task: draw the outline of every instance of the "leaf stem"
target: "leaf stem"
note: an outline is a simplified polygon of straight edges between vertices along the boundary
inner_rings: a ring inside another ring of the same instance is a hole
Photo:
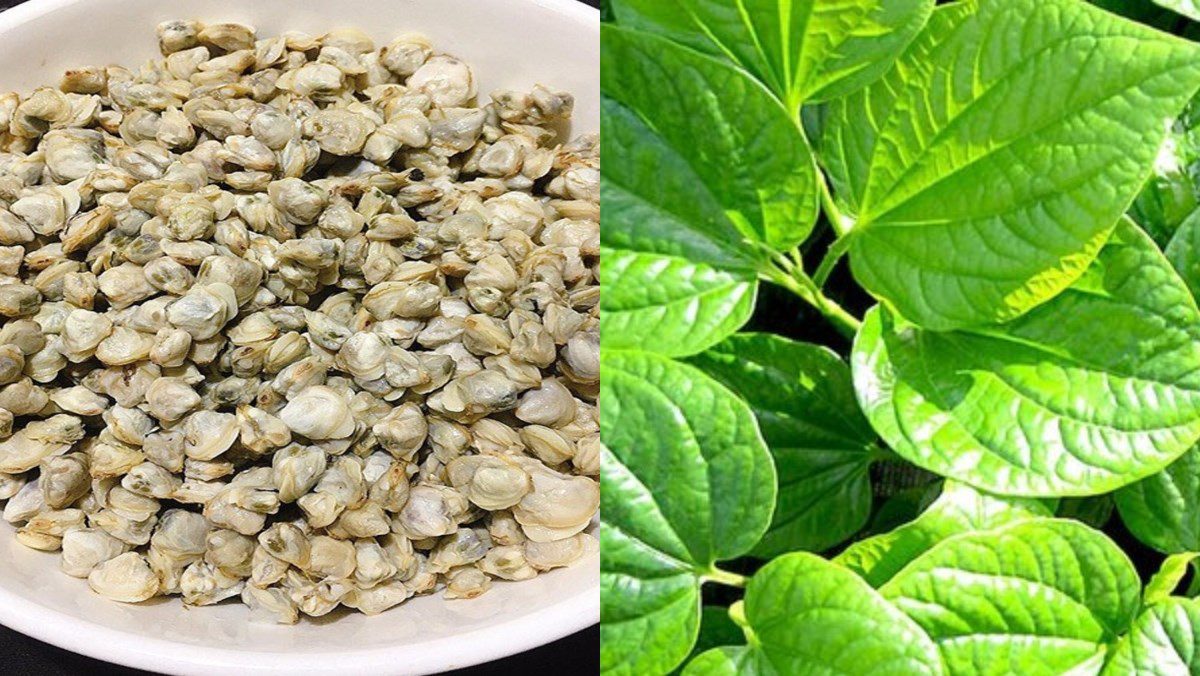
[[[748,578],[739,574],[719,569],[714,566],[706,573],[702,576],[704,580],[739,588],[744,588],[748,582]]]
[[[853,230],[854,224],[854,219],[842,213],[834,201],[828,181],[823,172],[817,171],[820,194],[820,199],[823,211],[839,239],[843,238]]]
[[[832,272],[837,263],[845,254],[848,250],[851,237],[850,233],[839,237],[830,247],[813,277],[814,284],[819,288],[823,288],[829,276]]]
[[[848,338],[852,338],[857,334],[862,322],[834,301],[823,294],[814,282],[799,268],[784,257],[780,256],[775,259],[777,266],[769,269],[762,274],[763,279],[777,284],[791,291],[814,307],[842,334]]]

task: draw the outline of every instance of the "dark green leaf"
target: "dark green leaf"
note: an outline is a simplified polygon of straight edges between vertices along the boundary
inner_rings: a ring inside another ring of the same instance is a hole
[[[732,336],[691,361],[747,401],[754,412],[775,461],[780,478],[780,488],[772,526],[752,553],[764,558],[799,549],[819,551],[835,545],[861,529],[870,513],[871,489],[868,473],[870,463],[878,452],[874,447],[875,435],[857,407],[848,367],[840,357],[825,347],[796,342],[772,334],[741,334]]]
[[[976,4],[939,8],[926,30],[889,74],[866,90],[833,104],[822,152],[842,201],[857,218],[849,255],[856,280],[902,316],[927,329],[948,329],[999,322],[1017,317],[1056,295],[1081,276],[1147,177],[1165,130],[1163,120],[1176,116],[1200,84],[1200,48],[1125,20],[1075,0],[979,0]]]
[[[875,429],[901,456],[927,469],[1002,494],[1039,496],[1087,495],[1110,491],[1162,470],[1195,443],[1200,434],[1200,313],[1186,287],[1146,235],[1127,223],[1119,228],[1086,274],[1068,290],[1024,316],[993,328],[940,333],[899,326],[885,309],[870,312],[856,341],[852,361],[859,401]]]

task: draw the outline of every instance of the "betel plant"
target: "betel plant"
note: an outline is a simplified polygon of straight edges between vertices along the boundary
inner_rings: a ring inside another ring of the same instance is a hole
[[[1178,673],[1200,670],[1200,602],[1178,592],[1200,543],[1200,309],[1200,232],[1189,100],[1200,86],[1200,46],[1108,12],[1143,10],[1137,3],[1103,0],[1104,10],[1077,0],[972,0],[935,6],[927,0],[611,0],[602,31],[603,243],[602,356],[602,670],[616,674],[728,674]],[[819,336],[831,346],[740,330],[751,320],[780,326],[782,307],[755,302],[771,286],[792,292],[846,339],[830,341],[818,326],[793,326],[790,335]],[[1128,554],[1102,530],[1114,501],[1127,531],[1168,557],[1144,586]],[[897,474],[938,479],[873,505],[885,479]],[[864,314],[837,301],[858,296],[873,300]]]

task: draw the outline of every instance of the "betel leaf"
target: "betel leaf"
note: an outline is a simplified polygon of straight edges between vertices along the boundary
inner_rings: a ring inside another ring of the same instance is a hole
[[[1163,553],[1177,553],[1200,550],[1200,449],[1193,448],[1164,470],[1116,492],[1114,498],[1117,509],[1126,527],[1138,540]]]
[[[696,192],[721,209],[707,219],[721,217],[746,239],[780,251],[789,250],[805,239],[815,221],[818,201],[815,162],[795,120],[763,87],[738,68],[649,33],[608,25],[602,27],[601,95],[632,113],[621,118],[620,123],[640,122],[641,128],[624,137],[649,144],[657,157],[668,156],[688,166],[697,182],[689,192],[673,195],[669,209],[675,209],[677,201],[694,200]],[[626,159],[647,159],[633,148],[616,148],[616,166],[611,153],[605,156],[606,172],[633,200],[654,187],[631,184],[646,170],[626,172]],[[618,217],[616,230],[621,233],[625,227]],[[606,136],[606,154],[611,143]]]
[[[938,543],[952,536],[973,531],[990,529],[1018,520],[1041,516],[1046,518],[1054,513],[1046,501],[1033,498],[1014,498],[990,495],[966,485],[948,481],[939,497],[914,520],[890,532],[874,536],[854,543],[833,560],[858,573],[872,586],[878,587],[885,583],[906,565]]]
[[[999,322],[1019,316],[1068,287],[1084,270],[1145,180],[1165,131],[1163,120],[1175,117],[1200,84],[1200,48],[1074,0],[980,0],[969,5],[943,7],[888,75],[865,90],[833,104],[821,152],[841,199],[856,219],[850,242],[851,266],[857,280],[898,314],[927,329],[947,329]]]
[[[879,77],[922,28],[934,4],[933,0],[749,0],[736,3],[719,0],[616,0],[614,11],[622,23],[657,32],[695,49],[732,60],[766,84],[793,112],[804,102],[814,102],[844,95]]]
[[[1072,520],[1036,519],[1014,523],[994,530],[956,536],[942,541],[901,571],[879,591],[922,626],[937,645],[950,674],[975,674],[981,664],[996,665],[1000,672],[1033,676],[1065,673],[1084,664],[1096,664],[1106,647],[1128,628],[1138,610],[1140,582],[1131,562],[1111,540],[1101,533]]]
[[[841,542],[859,530],[869,517],[872,497],[868,468],[880,451],[874,445],[876,436],[856,406],[849,368],[838,355],[825,347],[793,341],[773,334],[739,334],[730,337],[690,361],[743,398],[753,410],[774,459],[781,482],[772,525],[752,553],[765,558],[797,549],[820,551]]]
[[[943,673],[938,654],[929,637],[854,573],[809,553],[794,553],[778,557],[755,574],[746,589],[745,614],[752,647],[703,653],[684,674],[748,673],[753,674],[827,674],[905,676]]]
[[[1153,675],[1172,676],[1179,674],[1193,674],[1200,671],[1200,599],[1169,598],[1147,608],[1138,616],[1131,629],[1114,648],[1102,672],[1103,676]]]
[[[741,556],[757,542],[769,523],[775,497],[775,470],[748,406],[698,369],[654,354],[605,349],[601,359],[602,500],[605,506],[601,529],[602,551],[602,670],[618,674],[665,673],[681,662],[696,640],[700,612],[699,583],[715,562]]]
[[[806,238],[816,220],[818,195],[814,159],[796,122],[763,86],[737,67],[648,33],[608,25],[602,26],[602,129],[605,157],[602,180],[605,295],[601,298],[601,332],[604,348],[637,348],[678,356],[696,353],[737,329],[750,316],[757,275],[772,251],[788,251]]]
[[[752,277],[675,257],[601,248],[601,275],[606,285],[601,297],[602,339],[605,347],[642,346],[670,356],[689,355],[704,349],[715,339],[734,332],[748,320],[753,310],[756,285]]]
[[[1035,496],[1098,494],[1113,490],[1161,470],[1187,450],[1200,435],[1200,312],[1182,281],[1147,236],[1130,223],[1122,223],[1084,276],[1053,300],[1002,326],[938,333],[898,324],[886,309],[870,311],[853,348],[852,364],[859,401],[876,431],[897,453],[922,467],[996,493]]]

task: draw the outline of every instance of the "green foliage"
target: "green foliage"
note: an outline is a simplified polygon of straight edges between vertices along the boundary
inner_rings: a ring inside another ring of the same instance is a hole
[[[760,539],[769,522],[776,491],[775,471],[749,408],[719,384],[692,367],[649,353],[608,351],[602,366],[601,431],[605,446],[602,457],[602,502],[607,505],[601,529],[602,555],[603,668],[618,673],[638,674],[672,669],[690,650],[699,626],[699,583],[717,561],[734,558],[747,552]]]
[[[947,482],[941,494],[928,508],[912,521],[893,530],[854,543],[833,560],[858,573],[872,586],[879,587],[889,580],[906,565],[941,541],[958,534],[997,527],[1017,520],[1052,515],[1051,507],[1043,500],[1028,498],[1010,498],[986,494],[967,485]]]
[[[738,4],[716,0],[620,0],[615,7],[621,23],[660,33],[700,51],[724,57],[746,69],[767,86],[794,112],[804,102],[821,101],[850,93],[882,75],[924,25],[934,4],[933,0],[893,0],[833,2],[818,0],[745,0]]]
[[[1156,30],[1187,24],[1140,0],[1047,0],[967,0],[934,8],[932,0],[611,0],[602,29],[603,220],[601,269],[602,671],[615,674],[1059,674],[1197,671],[1195,603],[1176,596],[1200,537],[1200,356],[1200,161],[1192,99],[1200,85],[1200,47]],[[1171,557],[1143,589],[1129,558],[1103,531],[1115,506],[1131,534]],[[765,282],[790,291],[851,341],[840,341],[758,291]]]
[[[1144,610],[1128,634],[1118,643],[1101,673],[1105,676],[1126,676],[1130,674],[1186,674],[1200,672],[1200,602],[1195,599],[1169,598]]]
[[[881,676],[916,676],[942,673],[936,648],[924,632],[853,573],[812,554],[796,553],[778,557],[758,572],[747,586],[745,605],[747,631],[753,636],[752,647],[733,652],[721,650],[717,659],[710,651],[700,657],[698,668],[686,670],[684,674],[730,673],[728,663],[740,665],[736,672],[761,674],[850,673],[877,674]]]
[[[1103,534],[1074,521],[1039,519],[1015,523],[995,530],[964,534],[947,539],[913,561],[879,590],[882,594],[922,626],[938,646],[949,674],[976,673],[981,661],[1003,667],[1006,672],[1033,676],[1059,674],[1098,661],[1110,644],[1129,628],[1139,607],[1137,574],[1127,556]]]
[[[879,454],[870,425],[857,409],[848,366],[835,352],[819,346],[796,342],[771,334],[736,334],[692,360],[694,364],[743,397],[752,408],[781,478],[772,525],[753,551],[757,556],[768,557],[796,550],[821,551],[845,540],[859,530],[869,517],[872,498],[868,472],[871,463]]]
[[[1090,268],[1072,287],[1021,317],[995,327],[939,332],[901,325],[893,314],[881,308],[871,311],[855,344],[853,360],[859,401],[878,433],[901,455],[923,467],[993,492],[1014,495],[1084,495],[1109,491],[1163,469],[1200,438],[1200,313],[1185,286],[1146,235],[1127,223],[1119,227]]]
[[[982,0],[974,12],[968,5],[940,8],[928,30],[882,81],[834,105],[822,150],[835,185],[856,219],[850,254],[856,279],[891,308],[922,327],[944,329],[1000,322],[1017,317],[1062,291],[1082,274],[1145,179],[1164,135],[1163,120],[1177,114],[1200,84],[1200,66],[1194,48],[1072,0]],[[1131,48],[1146,58],[1128,59]],[[1070,86],[1044,86],[1067,80]]]

